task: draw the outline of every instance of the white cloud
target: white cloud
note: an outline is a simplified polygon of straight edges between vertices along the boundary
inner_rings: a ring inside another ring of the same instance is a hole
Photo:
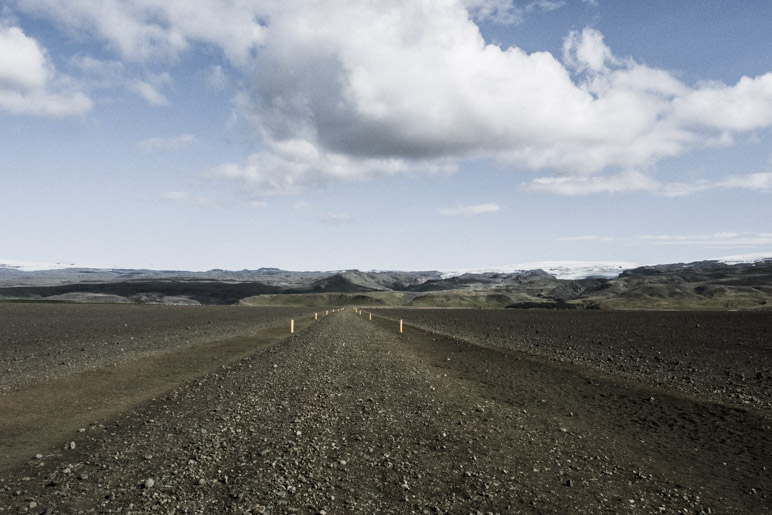
[[[168,73],[153,74],[145,72],[142,78],[132,78],[131,73],[122,62],[113,60],[101,60],[88,56],[79,55],[72,57],[69,61],[71,66],[81,72],[80,82],[92,88],[124,88],[132,93],[141,97],[152,106],[166,106],[169,102],[165,95],[161,92],[161,88],[172,81]]]
[[[725,188],[736,188],[753,190],[761,192],[772,192],[772,173],[754,173],[756,174],[738,175],[729,176],[718,184]]]
[[[77,69],[81,75],[94,82],[103,85],[115,86],[119,83],[126,81],[126,67],[122,62],[115,60],[102,60],[83,55],[75,55],[68,60],[71,67]]]
[[[635,191],[659,191],[663,189],[663,184],[640,172],[631,171],[609,176],[601,176],[579,177],[570,176],[552,177],[543,177],[534,179],[530,182],[522,184],[521,189],[527,191],[550,193],[565,196],[576,196],[603,193],[615,193]]]
[[[213,207],[220,207],[220,202],[214,199],[192,195],[186,192],[168,192],[161,195],[161,199],[165,201],[174,202],[200,207],[208,208]]]
[[[556,10],[566,5],[566,1],[560,0],[536,0],[526,5],[526,11],[529,12],[537,10],[550,11]]]
[[[163,61],[174,60],[194,42],[201,42],[214,45],[222,49],[231,61],[245,65],[251,60],[251,54],[262,40],[262,25],[258,18],[266,13],[264,7],[270,1],[230,0],[226,4],[220,0],[101,0],[97,9],[92,0],[25,0],[16,4],[23,12],[51,18],[64,25],[83,34],[92,34],[106,42],[122,57],[134,62]]]
[[[359,158],[340,153],[327,152],[305,140],[292,140],[273,145],[268,151],[251,155],[246,163],[228,163],[213,168],[208,172],[208,176],[235,182],[251,193],[260,196],[270,196],[301,192],[310,188],[319,188],[334,182],[349,182],[380,176],[411,173],[419,169],[436,173],[445,173],[456,169],[452,164],[426,162],[417,164],[398,159],[378,158]]]
[[[460,205],[453,208],[442,208],[436,209],[438,213],[444,216],[472,216],[497,212],[500,210],[500,206],[495,203],[484,203],[486,204],[470,205],[465,205],[467,206]]]
[[[134,91],[147,101],[150,105],[157,106],[163,106],[168,105],[168,101],[164,95],[154,86],[144,81],[136,79],[130,83],[130,89]]]
[[[613,55],[611,51],[605,44],[603,40],[603,35],[598,31],[593,29],[585,28],[582,32],[572,31],[564,41],[563,48],[563,59],[566,64],[579,71],[584,71],[588,69],[594,72],[608,71],[607,63],[610,65],[619,64],[619,62]]]
[[[712,84],[690,91],[673,101],[674,113],[673,118],[680,124],[688,128],[734,132],[748,131],[769,126],[772,119],[772,72],[756,78],[742,77],[735,86],[729,87],[722,84]]]
[[[568,34],[561,60],[546,52],[532,52],[486,44],[474,20],[517,24],[526,10],[558,8],[561,2],[543,0],[517,5],[509,0],[393,0],[388,2],[231,0],[226,10],[218,0],[104,0],[96,10],[90,0],[25,0],[18,8],[56,19],[59,24],[99,36],[128,61],[155,63],[174,60],[194,43],[216,46],[243,75],[244,91],[237,108],[252,122],[263,150],[242,163],[223,164],[212,174],[233,180],[257,194],[287,193],[336,182],[366,179],[390,174],[448,170],[462,160],[490,159],[514,170],[548,170],[559,174],[549,182],[536,182],[536,188],[561,189],[566,195],[584,191],[609,192],[639,190],[681,195],[679,188],[646,176],[657,161],[708,146],[731,145],[737,133],[772,127],[772,74],[743,78],[735,84],[685,84],[672,73],[615,56],[599,32],[590,28]],[[157,82],[137,78],[136,89],[152,104],[166,101]]]
[[[144,152],[161,151],[178,151],[188,146],[195,140],[195,136],[191,134],[183,134],[178,136],[167,138],[151,138],[138,142],[137,147]]]
[[[746,189],[761,192],[772,192],[772,173],[760,173],[740,175],[731,175],[719,180],[698,180],[691,183],[681,182],[664,182],[642,173],[634,171],[631,171],[609,176],[601,176],[579,177],[572,176],[550,177],[540,177],[520,185],[521,190],[526,191],[548,193],[564,196],[577,196],[602,193],[615,193],[643,191],[670,197],[682,197],[705,191],[719,189]]]
[[[91,109],[92,103],[88,97],[81,92],[73,90],[68,78],[58,74],[48,59],[45,51],[34,38],[26,36],[21,28],[4,26],[0,22],[0,109],[18,115],[30,115],[50,117],[64,117],[82,115]]]

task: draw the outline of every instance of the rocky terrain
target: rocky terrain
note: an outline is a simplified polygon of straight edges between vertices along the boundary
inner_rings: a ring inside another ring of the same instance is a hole
[[[650,513],[772,513],[772,417],[765,403],[742,406],[704,395],[704,390],[682,391],[666,383],[656,386],[646,379],[648,368],[632,369],[647,342],[658,349],[676,324],[684,329],[669,336],[672,343],[710,323],[709,315],[680,314],[658,327],[645,318],[639,325],[650,330],[629,347],[613,336],[639,330],[631,312],[626,320],[592,318],[605,313],[559,311],[549,321],[510,319],[510,325],[488,326],[489,319],[461,319],[465,330],[458,338],[413,328],[413,322],[443,328],[460,313],[419,315],[425,311],[389,312],[389,318],[355,314],[351,308],[314,320],[308,316],[297,334],[275,337],[238,360],[225,363],[196,378],[168,384],[167,390],[116,414],[88,419],[90,411],[73,404],[71,418],[84,411],[83,419],[61,421],[63,436],[37,442],[27,455],[0,465],[0,509],[12,513]],[[759,370],[770,368],[770,353],[756,337],[770,329],[769,317],[739,318],[706,326],[700,337],[686,337],[680,349],[701,353],[701,342],[735,341],[737,327],[751,326],[736,339]],[[74,375],[7,390],[0,399],[6,404],[32,387],[64,390]],[[693,363],[739,371],[746,363],[740,351]],[[596,352],[584,339],[605,326],[594,344],[615,358],[610,368],[588,366]],[[694,380],[719,389],[724,380],[701,365],[691,373]],[[521,338],[519,347],[490,343],[497,332]],[[41,424],[30,407],[17,415],[21,426]],[[560,346],[573,347],[573,357],[563,361],[554,359]],[[392,317],[411,315],[402,335]],[[204,352],[205,346],[195,345],[185,349],[185,356]],[[521,311],[498,311],[497,317],[523,315]],[[562,340],[567,334],[576,334],[577,344]],[[113,367],[115,373],[143,359]],[[91,396],[112,398],[104,389]]]

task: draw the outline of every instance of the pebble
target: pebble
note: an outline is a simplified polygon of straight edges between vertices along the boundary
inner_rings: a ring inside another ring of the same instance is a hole
[[[144,487],[145,489],[149,489],[153,487],[155,483],[154,479],[150,478],[147,478],[144,483]]]

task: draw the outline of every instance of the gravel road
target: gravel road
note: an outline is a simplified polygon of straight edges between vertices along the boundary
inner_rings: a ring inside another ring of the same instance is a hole
[[[54,448],[45,449],[0,472],[0,505],[6,512],[58,513],[504,513],[772,513],[772,432],[769,419],[747,410],[699,400],[581,367],[505,349],[488,348],[408,327],[401,336],[392,321],[358,316],[348,309],[315,322],[299,334],[187,383],[120,415],[83,425]]]

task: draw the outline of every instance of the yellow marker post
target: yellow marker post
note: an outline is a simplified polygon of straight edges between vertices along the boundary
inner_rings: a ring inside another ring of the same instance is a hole
[[[369,320],[372,320],[372,315],[370,312],[369,316]]]
[[[292,319],[291,322],[291,334],[294,334],[294,319]]]
[[[319,319],[318,318],[318,313],[315,312],[315,320]]]
[[[400,319],[400,326],[399,324],[400,329],[400,333],[403,333],[403,321],[404,320]]]

